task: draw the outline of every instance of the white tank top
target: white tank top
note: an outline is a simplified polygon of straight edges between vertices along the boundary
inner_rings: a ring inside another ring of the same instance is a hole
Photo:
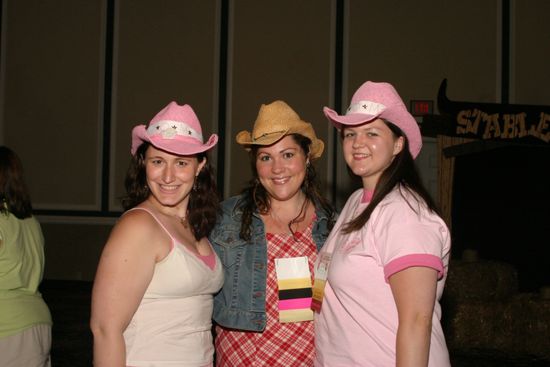
[[[219,290],[223,283],[223,275],[220,260],[216,257],[213,270],[202,260],[174,238],[150,210],[139,207],[131,210],[146,210],[172,238],[172,249],[164,259],[156,264],[152,279],[136,312],[124,333],[126,348],[126,361],[128,366],[179,366],[200,367],[212,363],[214,350],[211,329],[211,322],[213,307],[213,294]]]

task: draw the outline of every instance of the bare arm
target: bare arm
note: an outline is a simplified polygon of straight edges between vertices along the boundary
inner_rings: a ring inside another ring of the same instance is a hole
[[[433,313],[436,295],[437,270],[427,267],[410,267],[392,275],[389,281],[397,308],[399,321],[396,344],[396,367],[424,367],[428,365]]]
[[[132,212],[125,215],[115,227],[108,240],[101,256],[97,271],[92,294],[92,305],[90,325],[94,336],[94,367],[118,367],[126,366],[126,354],[123,333],[140,303],[153,275],[153,270],[162,248],[158,243],[162,243],[155,234],[158,228],[149,215],[143,212]]]

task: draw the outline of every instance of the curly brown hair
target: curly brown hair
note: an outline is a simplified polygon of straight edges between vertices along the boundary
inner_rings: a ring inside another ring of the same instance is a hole
[[[198,240],[209,235],[216,223],[217,217],[220,211],[219,196],[216,185],[214,170],[210,164],[206,151],[195,155],[199,162],[201,162],[206,159],[206,163],[196,178],[193,190],[190,195],[188,207],[188,220],[195,238]],[[147,185],[145,165],[145,153],[151,144],[144,141],[137,150],[130,163],[125,180],[126,196],[122,198],[122,205],[125,210],[131,209],[146,200],[150,196],[150,191]]]

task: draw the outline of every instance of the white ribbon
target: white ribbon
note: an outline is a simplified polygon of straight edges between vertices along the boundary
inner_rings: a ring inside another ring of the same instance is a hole
[[[190,126],[186,123],[178,121],[168,120],[162,120],[155,123],[147,128],[147,132],[149,136],[157,135],[161,135],[165,139],[172,139],[179,135],[180,136],[192,137],[198,140],[202,143],[203,142],[203,138],[202,134],[197,131]]]
[[[358,101],[351,104],[347,110],[345,115],[352,114],[360,114],[377,115],[386,109],[386,106],[382,104],[371,101]]]

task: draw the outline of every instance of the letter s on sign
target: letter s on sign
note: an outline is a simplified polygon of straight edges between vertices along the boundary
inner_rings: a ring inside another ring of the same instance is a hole
[[[457,122],[458,124],[456,129],[456,133],[459,134],[465,134],[467,131],[466,127],[468,126],[469,119],[471,116],[471,110],[461,110],[457,115]]]

